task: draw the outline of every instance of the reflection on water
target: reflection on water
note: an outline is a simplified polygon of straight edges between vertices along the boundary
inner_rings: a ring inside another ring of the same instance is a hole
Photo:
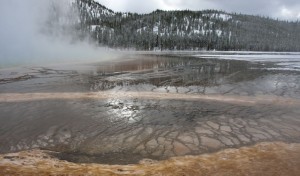
[[[139,58],[135,60],[120,62],[110,65],[98,66],[96,71],[91,78],[93,83],[95,79],[100,81],[99,89],[109,89],[116,86],[130,85],[135,84],[145,83],[157,86],[212,86],[221,84],[226,81],[242,81],[242,79],[249,79],[249,77],[232,77],[233,75],[238,73],[243,74],[249,74],[250,69],[252,65],[248,62],[238,61],[214,60],[210,59],[188,58],[168,57],[155,57],[157,56],[149,57]]]
[[[122,164],[135,163],[144,158],[160,160],[176,156],[201,154],[227,148],[244,146],[264,141],[300,142],[299,117],[300,79],[299,72],[288,70],[268,70],[275,66],[279,67],[278,63],[263,61],[254,62],[235,60],[222,60],[210,58],[200,58],[188,56],[169,56],[135,55],[127,56],[117,61],[78,65],[71,67],[29,68],[4,81],[0,81],[0,142],[0,152],[4,153],[36,148],[41,148],[63,152],[58,157],[77,162],[96,162],[114,164]],[[28,74],[28,79],[18,79],[18,77]]]
[[[113,89],[118,90],[126,89],[141,90],[160,92],[166,92],[206,94],[214,93],[232,95],[273,95],[300,98],[299,92],[300,72],[281,70],[268,70],[278,65],[270,60],[270,62],[254,62],[235,60],[231,60],[209,59],[192,57],[188,56],[183,57],[148,56],[140,56],[130,60],[121,61],[116,63],[109,63],[98,65],[96,71],[87,76],[91,90],[109,90]]]

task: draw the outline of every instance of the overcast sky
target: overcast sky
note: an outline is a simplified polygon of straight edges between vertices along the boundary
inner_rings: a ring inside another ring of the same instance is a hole
[[[228,12],[239,12],[247,14],[261,15],[268,16],[275,18],[294,20],[300,19],[300,0],[95,0],[103,5],[115,11],[144,13],[148,13],[153,11],[157,9],[168,10],[181,10],[188,9],[192,10],[213,9],[224,10]]]

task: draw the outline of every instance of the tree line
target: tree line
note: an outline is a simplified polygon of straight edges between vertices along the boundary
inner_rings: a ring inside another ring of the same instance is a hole
[[[251,51],[300,51],[300,22],[283,21],[266,17],[239,14],[235,13],[227,13],[223,11],[212,10],[192,11],[188,10],[176,11],[169,11],[157,10],[151,13],[147,14],[127,13],[115,12],[92,0],[76,0],[73,6],[79,17],[79,24],[76,25],[76,29],[81,36],[89,36],[100,45],[116,48],[129,48],[139,50],[216,50],[229,51],[227,50],[238,51],[244,50]]]

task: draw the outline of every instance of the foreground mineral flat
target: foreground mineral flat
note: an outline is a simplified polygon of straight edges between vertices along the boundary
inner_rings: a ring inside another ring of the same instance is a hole
[[[254,176],[258,175],[271,176],[277,175],[298,176],[300,172],[300,144],[289,144],[277,142],[271,143],[261,143],[251,147],[243,147],[239,149],[227,149],[223,151],[215,153],[195,156],[174,157],[164,161],[142,160],[139,164],[131,165],[112,165],[90,164],[77,164],[53,158],[49,151],[34,150],[7,154],[0,156],[0,175],[46,175],[106,175],[110,176],[117,175],[168,175],[172,176],[193,175],[201,176],[202,175],[245,175]]]

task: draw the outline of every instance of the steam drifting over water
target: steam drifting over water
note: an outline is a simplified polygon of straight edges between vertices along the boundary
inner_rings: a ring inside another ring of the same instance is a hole
[[[49,1],[41,0],[29,0],[25,1],[21,0],[5,0],[0,2],[0,21],[1,25],[0,32],[0,67],[24,64],[34,64],[51,63],[75,61],[87,61],[103,59],[108,57],[108,52],[89,41],[87,37],[83,37],[79,40],[75,31],[75,27],[79,21],[76,9],[71,6],[72,1],[66,0],[53,0]]]

